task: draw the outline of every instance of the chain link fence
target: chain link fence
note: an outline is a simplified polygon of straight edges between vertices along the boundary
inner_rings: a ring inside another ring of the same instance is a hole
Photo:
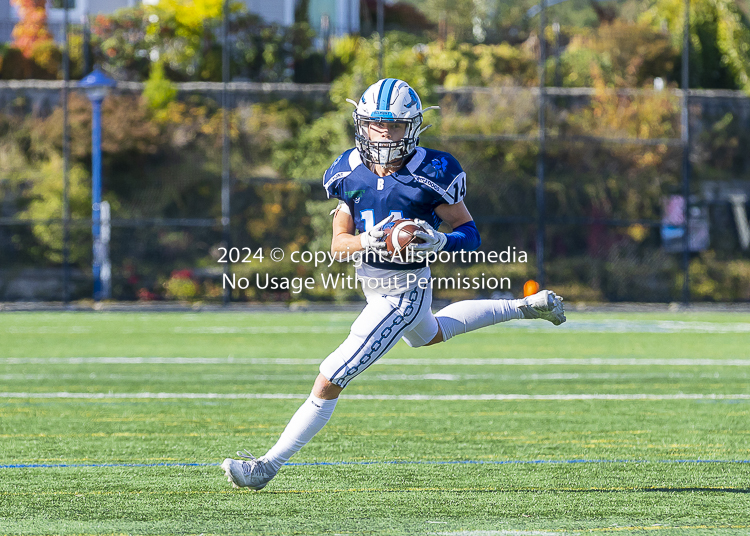
[[[509,278],[510,288],[439,289],[436,296],[446,299],[468,296],[519,295],[525,279],[542,278],[545,284],[573,300],[666,302],[683,299],[684,196],[683,149],[680,139],[681,92],[547,88],[545,142],[542,152],[538,125],[539,88],[466,88],[437,92],[443,112],[421,144],[453,153],[470,177],[466,202],[482,233],[483,250],[503,253],[509,262],[470,264],[459,261],[433,267],[435,274]],[[112,300],[342,300],[359,296],[350,289],[324,289],[319,283],[323,273],[347,274],[350,268],[292,261],[292,252],[329,250],[331,207],[316,176],[300,181],[277,177],[257,155],[269,151],[268,139],[285,129],[264,123],[255,105],[293,102],[301,109],[316,110],[329,106],[327,87],[239,83],[228,84],[232,122],[230,129],[230,243],[224,241],[222,222],[223,131],[219,121],[222,84],[180,84],[178,100],[186,104],[182,127],[168,131],[143,120],[129,104],[143,90],[140,84],[121,85],[105,102],[104,143],[104,199],[111,203],[109,253]],[[85,123],[88,103],[80,94],[71,96],[71,219],[66,242],[62,214],[62,163],[49,161],[31,171],[14,168],[10,145],[32,153],[44,144],[55,145],[61,131],[60,82],[2,84],[0,88],[3,138],[15,141],[0,148],[7,164],[0,173],[0,301],[91,299],[93,292],[91,212],[86,171],[74,162],[85,162],[90,152],[89,131],[74,126]],[[750,193],[750,99],[738,92],[690,91],[690,217],[689,288],[691,301],[750,301],[750,234],[747,221],[747,200]],[[264,273],[279,278],[317,278],[315,288],[299,291],[265,284]],[[229,273],[248,282],[227,292],[224,260],[232,260]],[[286,253],[283,262],[269,261],[274,247]],[[544,170],[543,206],[538,185],[540,168]],[[68,266],[63,265],[63,250],[68,251]]]

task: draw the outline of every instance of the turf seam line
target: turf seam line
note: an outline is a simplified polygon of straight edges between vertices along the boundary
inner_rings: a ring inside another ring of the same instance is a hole
[[[374,394],[344,395],[343,399],[352,400],[436,401],[515,401],[532,400],[537,401],[622,400],[655,400],[659,401],[678,400],[750,400],[750,394],[744,393],[726,394],[702,393],[650,394],[645,393],[627,394],[581,394],[549,394],[545,395],[519,394],[438,395],[414,394],[393,395],[383,394]],[[231,400],[240,399],[306,399],[308,395],[293,393],[168,393],[164,392],[112,393],[64,392],[0,392],[0,399],[26,398],[49,399],[226,399]]]
[[[558,365],[603,366],[707,366],[711,367],[724,366],[750,366],[750,359],[697,359],[675,358],[626,358],[594,357],[590,358],[445,358],[430,359],[410,358],[387,358],[377,363],[392,365],[442,365],[453,366],[457,365],[542,366]],[[160,357],[156,356],[140,357],[75,357],[14,357],[0,358],[0,365],[33,364],[124,364],[129,365],[152,364],[175,365],[236,364],[259,365],[318,365],[322,359],[284,358],[203,357]]]
[[[554,329],[556,334],[601,333],[623,333],[662,334],[685,333],[712,334],[750,333],[750,325],[744,322],[714,322],[696,321],[615,319],[601,320],[589,320],[577,317],[574,322],[555,328],[544,323],[512,323],[488,330],[489,334],[501,331],[548,332]],[[339,325],[327,326],[317,325],[313,326],[297,325],[292,326],[272,325],[248,326],[171,326],[164,331],[175,334],[195,334],[210,335],[233,334],[256,335],[303,334],[329,334],[334,335],[349,332],[349,326],[343,322]],[[57,334],[61,329],[46,325],[23,326],[11,325],[0,331],[15,335]],[[93,326],[73,326],[75,333],[89,334],[94,331]]]
[[[424,460],[412,461],[407,460],[342,462],[294,462],[284,464],[288,466],[358,466],[381,465],[553,465],[576,464],[652,464],[698,464],[702,463],[719,464],[750,464],[750,460],[685,459],[669,460],[626,460],[571,459],[573,460],[501,460],[497,461],[477,460],[437,461]],[[100,464],[14,464],[0,465],[0,469],[70,468],[136,468],[159,467],[208,467],[219,466],[219,463],[186,463],[154,463],[148,464],[140,463]]]

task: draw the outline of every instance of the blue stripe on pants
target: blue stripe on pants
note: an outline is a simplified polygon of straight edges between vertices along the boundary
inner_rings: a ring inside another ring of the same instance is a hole
[[[423,288],[421,297],[414,296],[414,298],[408,306],[404,309],[404,314],[396,317],[391,325],[385,328],[381,332],[381,339],[373,343],[371,349],[370,359],[367,361],[362,360],[357,366],[349,370],[344,377],[340,379],[338,385],[343,388],[347,386],[349,382],[375,362],[391,349],[394,344],[401,338],[401,333],[417,318],[425,300],[426,290]],[[416,307],[416,313],[409,313],[409,309],[413,310],[418,299],[420,304]],[[406,317],[413,316],[412,321],[405,322]],[[416,293],[418,295],[419,289],[413,289],[410,294]],[[399,303],[399,309],[403,300],[405,293],[402,297]],[[401,324],[404,324],[396,330],[394,329]],[[390,339],[383,343],[383,339]],[[367,357],[366,353],[363,358]]]
[[[349,359],[345,361],[343,365],[337,369],[335,373],[332,375],[331,380],[337,376],[341,371],[345,369],[348,364],[352,361],[367,344],[368,342],[382,325],[395,313],[399,310],[400,307],[403,302],[404,296],[402,295],[397,307],[392,309],[383,319],[367,336],[364,341],[356,351],[352,355]]]

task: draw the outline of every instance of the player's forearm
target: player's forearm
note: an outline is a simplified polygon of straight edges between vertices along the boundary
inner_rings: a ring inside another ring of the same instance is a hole
[[[473,251],[479,248],[481,244],[481,238],[478,230],[473,220],[467,222],[454,228],[454,232],[446,233],[446,243],[443,249],[446,251]]]
[[[350,255],[357,251],[361,251],[363,249],[360,238],[359,236],[348,233],[341,233],[334,236],[331,245],[331,254],[337,258],[341,257],[345,259],[347,255]]]

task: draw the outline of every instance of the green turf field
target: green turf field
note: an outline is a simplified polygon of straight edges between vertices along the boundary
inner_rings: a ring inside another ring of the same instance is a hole
[[[346,388],[330,422],[261,493],[233,490],[217,464],[240,448],[264,455],[310,390],[319,362],[343,340],[355,315],[346,313],[0,313],[0,534],[436,534],[440,535],[677,534],[750,534],[750,315],[737,313],[623,314],[570,313],[564,326],[517,321],[459,337],[431,348],[412,349],[402,343]]]

